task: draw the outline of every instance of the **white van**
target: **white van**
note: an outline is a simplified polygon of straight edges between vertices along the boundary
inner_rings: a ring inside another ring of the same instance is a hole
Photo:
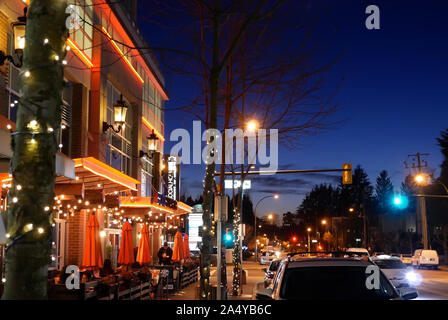
[[[435,269],[437,269],[439,264],[439,258],[436,250],[428,250],[418,249],[417,251],[416,249],[412,258],[412,266],[416,268],[427,267]]]
[[[351,247],[353,248],[349,248],[345,251],[347,252],[354,253],[359,253],[360,255],[364,255],[368,257],[369,257],[369,253],[367,249],[365,248],[357,248]]]

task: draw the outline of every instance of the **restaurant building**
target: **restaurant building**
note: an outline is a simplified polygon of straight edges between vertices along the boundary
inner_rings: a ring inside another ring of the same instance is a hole
[[[116,267],[121,234],[121,224],[125,218],[132,220],[134,247],[138,246],[139,230],[144,222],[150,227],[151,251],[154,260],[158,249],[165,240],[171,241],[177,226],[184,227],[184,215],[192,211],[189,206],[178,201],[179,189],[175,199],[168,197],[165,179],[164,148],[165,135],[163,105],[169,99],[157,61],[148,49],[148,44],[136,25],[136,1],[123,1],[111,3],[107,1],[72,0],[80,17],[79,26],[70,31],[66,61],[61,124],[57,131],[59,142],[59,151],[57,155],[54,215],[55,219],[52,244],[52,268],[60,270],[64,265],[74,264],[81,267],[87,222],[90,215],[95,214],[99,222],[103,256],[110,259]],[[10,185],[9,162],[12,156],[10,137],[14,131],[20,97],[19,78],[20,69],[7,61],[0,69],[0,173],[2,192],[2,209],[6,209],[7,193]],[[17,0],[0,0],[0,50],[7,54],[14,55],[14,40],[11,25],[22,14],[27,1]]]

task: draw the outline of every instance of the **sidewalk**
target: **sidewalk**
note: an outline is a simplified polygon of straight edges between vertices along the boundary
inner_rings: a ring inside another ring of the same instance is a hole
[[[233,297],[234,296],[229,296],[229,300],[251,300],[255,294],[256,288],[257,283],[262,282],[264,278],[264,273],[265,272],[261,271],[262,266],[257,263],[253,261],[243,261],[243,269],[246,270],[246,279],[247,281],[245,285],[243,285],[242,291],[242,295]],[[197,282],[172,295],[169,296],[168,300],[198,300],[197,293],[197,287],[199,286],[199,282]],[[233,266],[228,264],[227,269],[227,280],[229,291],[231,291],[232,278]],[[216,287],[217,282],[216,271],[217,271],[216,267],[212,267],[211,270],[210,283]]]

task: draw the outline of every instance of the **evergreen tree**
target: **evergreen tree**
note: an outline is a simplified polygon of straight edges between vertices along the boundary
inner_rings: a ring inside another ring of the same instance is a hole
[[[441,171],[440,180],[446,185],[448,185],[448,129],[445,129],[447,130],[441,132],[441,137],[437,139],[438,144],[444,157],[444,159],[441,165]]]
[[[376,180],[376,184],[375,188],[377,205],[381,213],[388,213],[391,208],[391,200],[393,196],[393,186],[386,170],[382,170],[380,174]]]

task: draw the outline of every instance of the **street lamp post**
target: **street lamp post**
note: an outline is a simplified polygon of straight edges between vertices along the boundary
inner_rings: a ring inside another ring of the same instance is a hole
[[[258,261],[258,257],[257,254],[258,250],[258,245],[256,240],[257,238],[257,217],[256,212],[257,214],[257,208],[260,203],[264,200],[271,197],[275,199],[278,199],[279,196],[276,194],[277,195],[272,195],[266,196],[260,199],[257,203],[254,210],[254,229],[255,247],[255,261]]]
[[[423,196],[419,197],[419,204],[420,214],[421,212],[422,225],[423,249],[428,249],[428,228],[427,224],[426,205],[426,199],[424,195],[423,188],[423,187],[426,183],[425,175],[422,172],[421,168],[419,166],[419,172],[415,177],[415,179],[416,183],[420,185],[420,192]]]
[[[312,251],[310,249],[310,233],[312,229],[311,228],[307,228],[308,238],[308,252]]]

